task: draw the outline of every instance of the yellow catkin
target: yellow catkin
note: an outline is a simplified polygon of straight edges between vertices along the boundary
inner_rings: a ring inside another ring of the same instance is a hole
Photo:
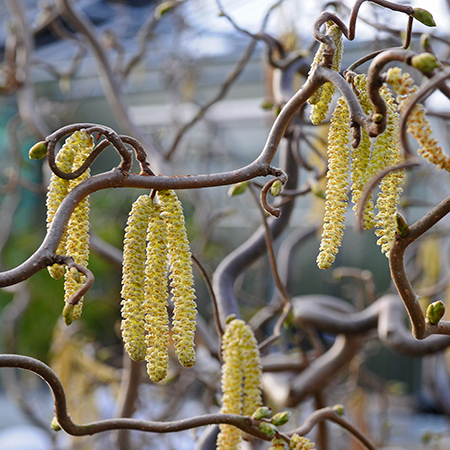
[[[121,294],[122,298],[122,317],[121,328],[125,349],[131,358],[136,361],[142,361],[146,358],[147,346],[145,340],[145,308],[144,285],[146,254],[146,246],[147,228],[153,203],[148,195],[141,195],[133,204],[132,209],[129,215],[125,231],[123,255],[122,282]]]
[[[173,190],[163,190],[158,192],[158,196],[162,211],[161,215],[166,225],[167,233],[167,241],[170,264],[171,289],[174,305],[172,332],[177,355],[180,363],[186,367],[192,367],[195,363],[195,352],[194,348],[196,307],[195,292],[193,285],[192,261],[182,208],[181,204]]]
[[[242,333],[242,357],[246,362],[243,373],[244,381],[243,414],[251,416],[257,408],[262,405],[262,387],[261,383],[262,371],[259,352],[256,339],[251,329],[248,325],[244,325]]]
[[[414,107],[407,120],[407,131],[416,139],[420,146],[418,153],[425,159],[435,165],[439,169],[443,168],[450,172],[450,156],[445,154],[438,142],[432,135],[431,125],[426,117],[425,111],[422,104],[418,103]],[[417,91],[418,89],[413,80],[408,73],[402,73],[401,68],[392,68],[388,71],[386,81],[391,84],[394,90],[398,95],[399,110],[401,111],[407,106],[410,95]]]
[[[241,320],[235,318],[227,326],[222,339],[222,355],[223,359],[222,374],[222,403],[221,412],[229,414],[242,414],[251,415],[261,404],[261,365],[256,340],[250,327]],[[238,428],[222,423],[217,442],[217,450],[234,450],[239,448],[242,433]]]
[[[76,263],[87,268],[89,256],[89,200],[86,196],[76,207],[69,220],[67,227],[66,254],[72,257]],[[89,135],[85,129],[78,132],[74,132],[73,136],[77,135],[77,150],[74,156],[72,170],[76,170],[81,167],[92,151],[94,147],[93,137]],[[74,270],[66,270],[64,288],[66,302],[82,287],[85,281],[85,276]],[[69,182],[69,192],[77,186],[83,181],[90,177],[90,169],[87,169],[84,173],[77,178]],[[83,301],[82,299],[74,306],[73,319],[78,319],[81,314]]]
[[[310,117],[311,122],[315,125],[318,125],[324,121],[327,115],[330,103],[331,103],[335,90],[334,84],[327,82],[313,94],[308,101],[312,106]],[[336,47],[333,59],[332,69],[336,71],[340,71],[340,64],[342,59],[343,49],[343,41],[342,32],[339,27],[332,22],[327,22],[326,26],[327,30],[327,34],[333,38]],[[311,67],[312,72],[322,61],[325,47],[322,43],[317,52]]]
[[[377,244],[381,246],[381,250],[388,257],[396,231],[396,216],[398,209],[398,205],[405,176],[404,170],[399,170],[391,172],[383,178],[379,185],[380,189],[376,206],[379,211],[375,218],[377,229],[375,233],[379,237]],[[387,123],[386,130],[376,139],[374,147],[383,146],[381,153],[383,159],[383,163],[378,164],[386,167],[390,167],[398,165],[403,161],[403,157],[399,142],[398,131],[399,116],[396,109],[396,105],[392,96],[385,86],[379,91],[386,104],[387,108]]]
[[[304,437],[297,434],[293,434],[290,441],[289,448],[291,450],[314,450],[315,447],[313,442],[310,442],[310,440]]]
[[[272,439],[270,448],[268,449],[271,450],[285,450],[286,446],[286,442],[284,439],[275,437],[277,438]]]
[[[160,206],[152,202],[152,207],[150,212],[147,233],[147,256],[145,266],[145,296],[147,313],[145,317],[146,321],[145,328],[147,332],[146,338],[147,350],[146,357],[148,374],[150,379],[156,382],[163,380],[166,376],[168,365],[169,329],[168,324],[169,323],[167,307],[168,291],[167,271],[168,259],[167,239],[166,226],[161,216]]]
[[[54,174],[52,174],[48,190],[46,202],[47,208],[47,228],[49,228],[58,209],[61,203],[69,192],[69,186],[70,180],[63,179]],[[71,173],[75,155],[78,149],[79,132],[76,132],[68,138],[58,153],[55,160],[57,167],[64,172]],[[53,278],[58,279],[64,275],[64,265],[55,264],[48,267],[48,271]],[[59,255],[66,256],[65,250],[67,235],[67,228],[64,233],[56,252]]]
[[[348,173],[350,164],[349,147],[350,134],[349,121],[349,114],[346,102],[343,98],[340,98],[332,116],[328,139],[328,166],[325,209],[322,237],[320,247],[320,252],[317,258],[318,267],[322,269],[328,269],[334,261],[343,237],[343,231],[345,227],[345,214],[347,206]]]
[[[351,174],[352,184],[351,188],[352,192],[352,202],[354,203],[353,210],[358,211],[364,188],[373,175],[368,169],[371,155],[371,141],[366,131],[363,128],[361,131],[362,135],[360,144],[357,149],[353,149],[352,153]],[[372,112],[372,105],[367,95],[367,91],[366,87],[367,83],[366,76],[362,74],[355,77],[353,81],[356,89],[359,93],[358,100],[365,114],[368,115]],[[374,227],[375,224],[373,211],[374,207],[373,202],[370,197],[366,202],[363,209],[362,222],[363,228],[368,230]]]

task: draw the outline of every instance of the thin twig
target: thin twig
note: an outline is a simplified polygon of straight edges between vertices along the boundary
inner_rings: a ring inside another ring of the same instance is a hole
[[[63,385],[54,371],[41,361],[30,357],[20,355],[2,354],[0,358],[0,367],[18,368],[30,371],[40,376],[48,385],[53,392],[56,417],[59,426],[67,433],[74,436],[86,436],[112,430],[138,430],[144,432],[164,433],[177,432],[200,427],[211,424],[219,424],[223,423],[233,425],[251,435],[264,440],[271,440],[268,436],[258,430],[258,421],[246,416],[242,416],[234,414],[208,414],[180,420],[167,422],[158,422],[126,418],[108,419],[81,425],[74,423],[68,412],[66,396]]]
[[[327,407],[322,409],[318,410],[311,414],[301,427],[300,427],[287,433],[290,437],[295,433],[302,436],[308,433],[321,421],[328,420],[337,424],[348,432],[366,448],[369,450],[377,450],[375,444],[361,431],[337,413],[336,407]]]
[[[213,289],[211,280],[210,276],[203,265],[194,254],[191,254],[192,259],[196,266],[200,272],[206,285],[206,286],[211,298],[213,307],[214,317],[215,324],[219,337],[223,336],[224,331],[220,321],[217,300]]]

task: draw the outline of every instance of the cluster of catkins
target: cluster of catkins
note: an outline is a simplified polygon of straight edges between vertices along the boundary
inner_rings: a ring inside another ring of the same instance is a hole
[[[157,193],[158,202],[148,195],[142,195],[134,203],[128,219],[124,241],[122,281],[122,335],[126,351],[134,361],[147,361],[147,371],[151,380],[158,382],[166,377],[168,364],[169,334],[168,299],[169,295],[167,273],[170,266],[170,286],[174,305],[172,333],[178,359],[183,366],[190,367],[195,364],[194,342],[196,307],[193,284],[192,261],[181,203],[174,192],[170,190],[162,190]]]
[[[369,181],[384,169],[400,164],[403,158],[399,143],[398,130],[399,114],[393,97],[387,87],[383,86],[380,93],[387,105],[387,130],[372,140],[363,128],[360,145],[355,149],[351,149],[350,143],[351,137],[348,106],[344,98],[340,98],[332,115],[328,136],[328,166],[325,209],[322,237],[317,263],[320,269],[328,269],[334,261],[343,237],[348,198],[347,192],[350,186],[355,211],[359,208],[364,188]],[[391,245],[395,236],[397,208],[405,175],[403,170],[397,170],[386,175],[379,184],[379,192],[375,206],[370,197],[363,206],[363,228],[367,230],[376,227],[376,233],[379,238],[377,243],[388,257]],[[352,80],[359,101],[365,113],[369,115],[373,112],[372,106],[367,96],[366,86],[367,82],[365,75],[358,75]],[[351,182],[349,187],[349,171],[351,175]],[[374,209],[378,210],[376,215]]]
[[[379,91],[387,106],[387,130],[372,140],[363,128],[360,145],[355,149],[351,149],[350,142],[351,138],[349,112],[345,99],[341,97],[338,101],[332,116],[328,136],[328,167],[325,208],[322,237],[317,262],[319,268],[328,269],[334,261],[343,238],[348,199],[348,191],[350,187],[355,212],[359,209],[364,188],[371,179],[384,170],[402,163],[403,157],[399,141],[399,114],[405,107],[410,96],[418,90],[409,74],[403,74],[398,67],[388,70],[385,80],[398,96],[396,101],[385,84]],[[405,176],[404,170],[397,170],[389,173],[379,183],[379,192],[375,205],[370,197],[363,206],[362,224],[364,229],[378,228],[375,232],[379,238],[377,242],[388,258],[397,227],[397,209]],[[443,152],[436,139],[432,138],[432,131],[422,105],[417,104],[408,118],[407,129],[420,144],[418,153],[438,167],[450,171],[450,157]],[[327,115],[335,88],[329,83],[325,83],[308,101],[312,104],[311,117],[312,124],[321,124]],[[350,78],[360,104],[366,115],[373,114],[373,107],[367,96],[367,81],[365,75],[358,75]],[[334,40],[336,49],[332,69],[339,70],[342,54],[342,34],[336,25],[327,22],[327,32]],[[323,60],[324,47],[322,43],[316,54],[312,69]],[[349,172],[351,179],[349,183]]]
[[[70,256],[79,265],[87,267],[89,255],[89,200],[86,196],[75,209],[70,218],[56,253],[63,256]],[[94,148],[94,141],[92,137],[86,130],[82,129],[73,133],[65,142],[56,157],[56,165],[63,172],[70,173],[80,168]],[[91,175],[88,168],[82,175],[73,180],[63,179],[54,174],[52,175],[47,195],[47,226],[50,226],[61,203],[70,191]],[[74,268],[68,269],[61,265],[55,264],[47,268],[53,278],[58,279],[65,275],[64,291],[66,304],[71,297],[82,287],[85,281],[85,276],[81,274]],[[78,319],[81,314],[83,302],[82,298],[74,307],[70,315],[65,318],[68,325],[73,319]]]

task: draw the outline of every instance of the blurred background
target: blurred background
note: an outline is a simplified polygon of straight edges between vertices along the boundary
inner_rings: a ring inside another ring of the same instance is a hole
[[[28,150],[36,142],[66,124],[88,122],[108,125],[119,133],[132,135],[163,157],[157,168],[167,175],[210,173],[229,170],[249,164],[262,150],[274,118],[273,68],[267,62],[267,44],[258,40],[251,49],[252,38],[219,14],[221,8],[241,29],[256,34],[273,2],[264,0],[236,1],[189,0],[175,3],[166,13],[155,0],[81,0],[71,3],[89,26],[85,35],[65,17],[61,19],[52,1],[8,0],[0,2],[0,157],[0,264],[3,271],[22,263],[38,248],[46,232],[45,194],[50,174],[46,161],[29,161]],[[55,281],[43,270],[25,282],[0,290],[0,347],[4,353],[20,353],[38,358],[54,367],[69,392],[69,407],[74,420],[84,422],[114,415],[114,398],[118,395],[122,366],[122,343],[119,335],[120,317],[120,254],[125,224],[132,203],[143,190],[125,189],[97,192],[91,196],[92,251],[89,264],[96,283],[87,295],[82,319],[68,329],[60,322],[63,303],[63,280]],[[348,389],[344,395],[353,395],[355,409],[371,408],[365,425],[389,448],[446,448],[439,438],[448,431],[449,408],[441,407],[436,394],[437,370],[442,370],[445,387],[448,383],[447,371],[430,359],[423,370],[423,361],[393,354],[374,340],[359,361],[373,377],[360,389]],[[52,398],[37,377],[2,368],[2,393],[0,397],[0,449],[116,448],[108,435],[85,439],[56,435],[49,427],[53,414]],[[183,203],[192,250],[211,274],[224,257],[249,237],[261,222],[258,209],[249,194],[229,198],[228,187],[178,192]],[[194,375],[184,373],[180,393],[192,386],[193,392],[174,406],[171,383],[158,387],[146,382],[141,388],[139,417],[155,420],[187,416],[217,408],[214,391],[206,386],[220,375],[220,364],[206,353]],[[400,45],[406,17],[365,2],[361,8],[355,41],[345,41],[343,68],[372,50]],[[292,51],[302,50],[309,62],[317,49],[310,28],[325,5],[312,0],[285,0],[271,14],[266,30]],[[295,277],[290,288],[293,295],[326,294],[352,300],[357,290],[352,280],[337,281],[332,269],[325,272],[316,267],[320,230],[298,248],[295,257]],[[446,298],[449,250],[448,220],[444,220],[437,230],[410,251],[409,262],[417,286],[428,287],[440,282],[441,286],[423,299]],[[354,216],[349,212],[344,241],[334,267],[351,267],[372,272],[376,296],[392,289],[387,259],[378,249],[374,232],[358,233],[354,228]],[[403,199],[406,219],[413,222],[450,193],[447,176],[426,165],[410,172]],[[238,292],[248,319],[270,299],[274,288],[267,259],[263,257],[239,279]],[[408,2],[431,11],[438,25],[435,31],[415,23],[412,49],[418,49],[425,33],[434,33],[433,49],[441,60],[448,60],[449,5],[443,0]],[[288,233],[321,225],[324,201],[320,195],[306,195],[298,198]],[[133,448],[192,448],[196,433],[157,437],[133,433]],[[448,142],[448,102],[438,94],[431,95],[426,104],[436,137],[443,143]],[[199,309],[206,324],[212,324],[212,306],[203,279],[195,273]],[[109,170],[120,162],[114,151],[107,150],[94,162],[93,174]],[[323,156],[328,123],[317,127],[304,125]],[[347,21],[351,2],[330,2],[328,6]],[[91,31],[103,50],[103,63],[87,34]],[[310,176],[309,170],[300,169],[300,178],[305,182]],[[387,405],[400,407],[387,416]],[[181,370],[176,368],[170,377],[179,379]],[[299,75],[295,82],[298,87],[305,78]],[[426,431],[430,440],[420,441]],[[312,407],[306,404],[299,416]]]

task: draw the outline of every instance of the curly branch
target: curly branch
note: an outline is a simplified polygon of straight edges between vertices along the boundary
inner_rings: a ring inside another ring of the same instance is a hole
[[[327,407],[316,411],[309,416],[302,426],[287,433],[290,436],[295,433],[302,436],[308,433],[319,423],[325,420],[328,420],[337,424],[347,431],[363,445],[369,450],[377,450],[375,446],[367,436],[357,428],[337,413],[336,407]]]
[[[125,418],[109,419],[81,425],[74,423],[68,413],[66,396],[63,385],[54,371],[44,363],[36,359],[26,356],[10,354],[2,354],[0,358],[0,367],[18,368],[30,371],[40,376],[48,385],[53,392],[56,418],[61,428],[67,433],[74,436],[84,436],[112,430],[121,430],[125,429],[159,433],[177,432],[212,424],[224,423],[236,426],[247,433],[264,440],[271,439],[258,430],[258,421],[249,417],[231,414],[211,414],[169,422],[157,422]]]
[[[431,324],[426,320],[417,296],[407,276],[404,264],[404,254],[408,246],[416,240],[432,227],[450,212],[450,196],[435,207],[427,214],[412,225],[410,225],[408,233],[404,236],[396,235],[390,251],[389,262],[391,274],[392,278],[403,301],[407,310],[412,326],[412,333],[416,339],[422,339],[433,334],[443,334],[450,335],[450,322],[441,321],[436,324]]]

